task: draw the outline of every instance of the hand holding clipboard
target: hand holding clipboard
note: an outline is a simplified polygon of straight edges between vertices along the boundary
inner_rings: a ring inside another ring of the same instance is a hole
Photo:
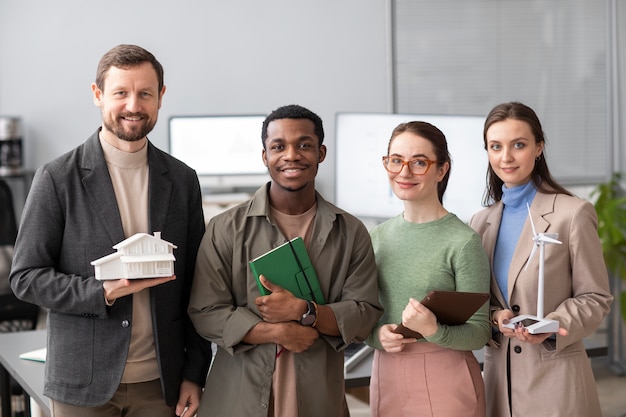
[[[434,313],[439,323],[452,326],[464,324],[490,297],[490,293],[481,293],[433,290],[420,302]],[[410,329],[400,323],[393,332],[401,334],[407,338],[424,338],[421,334]]]

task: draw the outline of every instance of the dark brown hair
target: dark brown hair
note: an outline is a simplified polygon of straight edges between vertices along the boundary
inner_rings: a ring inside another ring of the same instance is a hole
[[[437,185],[439,202],[443,203],[443,197],[446,190],[450,175],[451,169],[451,158],[448,149],[447,141],[445,135],[435,126],[426,122],[418,121],[410,121],[412,122],[402,123],[395,128],[392,133],[389,141],[387,153],[389,155],[391,144],[395,138],[402,133],[409,132],[419,136],[431,142],[436,155],[437,165],[441,166],[448,162],[449,168],[441,181]]]
[[[528,124],[535,139],[536,144],[543,144],[543,151],[536,161],[531,177],[534,184],[538,191],[549,194],[560,193],[569,195],[573,195],[555,181],[551,175],[545,157],[545,139],[543,130],[539,119],[533,109],[519,102],[509,102],[497,105],[490,111],[485,121],[483,133],[484,145],[485,150],[488,150],[487,137],[487,130],[495,123],[500,122],[510,119],[520,120]],[[495,173],[490,164],[488,164],[487,173],[487,187],[483,201],[483,206],[488,206],[500,201],[503,194],[502,188],[503,182]]]

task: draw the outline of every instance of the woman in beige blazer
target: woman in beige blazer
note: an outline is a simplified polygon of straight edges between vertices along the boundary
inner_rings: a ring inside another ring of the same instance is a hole
[[[492,337],[485,351],[484,373],[488,415],[492,417],[561,416],[599,417],[601,413],[593,374],[582,339],[595,331],[609,310],[612,298],[609,288],[607,272],[597,231],[597,216],[591,203],[573,196],[551,177],[544,155],[545,140],[540,122],[534,111],[521,103],[505,103],[494,107],[486,119],[484,130],[484,142],[489,158],[486,203],[488,207],[475,215],[469,224],[480,234],[492,266],[490,315],[492,322]],[[559,244],[545,244],[545,275],[544,317],[560,322],[558,332],[531,335],[526,328],[510,329],[502,326],[515,316],[523,314],[537,315],[537,299],[539,256],[528,259],[534,244],[528,207],[537,233],[558,233]]]

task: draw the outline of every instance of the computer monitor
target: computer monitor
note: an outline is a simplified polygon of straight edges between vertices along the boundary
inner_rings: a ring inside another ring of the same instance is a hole
[[[169,120],[169,150],[171,155],[184,162],[196,171],[199,177],[206,177],[217,176],[221,177],[256,176],[267,176],[267,169],[261,159],[262,147],[261,136],[262,124],[266,116],[262,115],[233,115],[219,116],[211,115],[209,116],[172,116]],[[228,178],[222,178],[221,182],[228,183]],[[235,183],[239,181],[232,179]]]
[[[431,123],[438,127],[446,137],[452,161],[452,167],[449,181],[443,203],[447,210],[453,212],[462,220],[468,222],[473,214],[482,209],[482,199],[486,185],[485,177],[488,163],[487,153],[484,149],[482,134],[485,116],[409,114],[363,113],[346,113],[336,114],[336,166],[335,201],[338,206],[362,218],[386,219],[400,214],[403,210],[403,202],[394,195],[389,184],[389,180],[381,159],[386,154],[390,136],[394,128],[400,123],[417,120]]]

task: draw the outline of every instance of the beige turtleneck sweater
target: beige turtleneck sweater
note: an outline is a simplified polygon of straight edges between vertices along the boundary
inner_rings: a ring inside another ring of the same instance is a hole
[[[111,178],[122,222],[125,238],[141,232],[149,234],[148,189],[148,148],[147,144],[139,151],[132,153],[122,151],[109,144],[101,137],[100,141]],[[131,341],[124,373],[122,379],[122,383],[133,383],[149,381],[160,378],[155,347],[150,304],[150,295],[149,288],[133,295],[133,306],[131,330]]]

